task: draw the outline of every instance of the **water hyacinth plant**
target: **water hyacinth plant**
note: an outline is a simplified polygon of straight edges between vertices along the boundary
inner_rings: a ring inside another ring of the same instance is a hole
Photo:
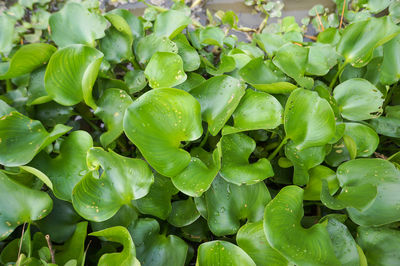
[[[0,24],[0,265],[132,265],[165,266],[196,265],[201,266],[262,265],[400,265],[400,259],[400,25],[400,1],[336,1],[336,10],[329,10],[321,5],[314,6],[300,24],[291,16],[281,18],[283,5],[280,1],[247,0],[243,3],[264,14],[265,18],[258,28],[252,29],[240,25],[237,15],[232,11],[207,12],[207,24],[201,23],[194,11],[201,2],[187,3],[177,0],[168,8],[146,3],[144,14],[138,17],[123,8],[105,12],[97,0],[68,1],[20,0],[12,5],[1,5]]]

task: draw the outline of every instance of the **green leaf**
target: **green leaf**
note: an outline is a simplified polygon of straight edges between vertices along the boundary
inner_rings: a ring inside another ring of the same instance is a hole
[[[14,26],[16,22],[13,18],[3,13],[3,14],[0,15],[0,26],[1,30],[0,37],[0,52],[3,53],[7,53],[12,49],[13,43],[14,30]]]
[[[400,255],[398,252],[398,248],[400,244],[400,231],[393,229],[383,227],[379,228],[369,227],[364,227],[360,226],[357,230],[357,242],[361,247],[364,252],[367,259],[369,265],[375,265],[379,266],[390,265],[396,265],[400,263]]]
[[[254,59],[247,63],[244,67],[239,70],[239,74],[244,81],[250,84],[258,90],[273,94],[278,93],[289,93],[298,87],[288,82],[287,77],[269,61],[265,62],[264,63],[263,58],[259,57]]]
[[[111,27],[107,29],[105,33],[105,37],[100,40],[100,49],[104,54],[104,58],[111,63],[119,63],[124,60],[129,60],[133,58],[132,46],[134,38],[128,23],[124,18],[116,14],[112,13],[106,13],[105,18],[111,23]]]
[[[87,158],[87,162],[90,170],[93,170],[86,174],[73,189],[72,198],[72,202],[76,211],[83,217],[89,220],[96,221],[104,221],[110,218],[125,204],[131,204],[131,201],[137,199],[144,197],[149,191],[151,185],[154,181],[153,174],[145,161],[121,156],[111,151],[107,152],[99,148],[92,148],[88,151]],[[101,174],[98,173],[100,166],[102,170]]]
[[[285,107],[284,118],[284,122],[286,137],[292,139],[298,149],[320,146],[329,142],[335,136],[335,119],[333,111],[328,102],[324,99],[319,97],[317,93],[299,88],[290,94]]]
[[[164,220],[168,217],[172,209],[171,203],[171,199],[173,195],[178,194],[179,190],[175,188],[171,181],[171,179],[160,175],[159,174],[155,174],[154,182],[150,188],[149,193],[144,197],[135,201],[135,203],[139,211],[144,214],[149,214],[157,217]]]
[[[250,137],[242,133],[232,134],[223,136],[219,144],[219,146],[222,152],[222,165],[220,173],[223,178],[229,182],[238,185],[245,185],[254,184],[262,181],[265,179],[274,175],[272,167],[269,161],[265,158],[260,159],[256,162],[249,164],[249,157],[256,147],[256,142]]]
[[[379,137],[377,133],[371,128],[365,125],[356,123],[345,123],[345,136],[349,136],[354,142],[356,146],[356,157],[368,157],[374,153],[378,146],[379,142]],[[346,145],[348,149],[348,145],[346,144]]]
[[[309,175],[308,171],[312,168],[317,166],[323,162],[326,154],[326,150],[325,146],[318,146],[306,148],[299,150],[296,146],[293,141],[289,141],[285,146],[285,154],[288,159],[293,163],[294,169],[293,180],[293,184],[301,186],[308,184],[309,180]]]
[[[194,88],[189,92],[200,102],[203,121],[207,122],[209,131],[214,137],[221,130],[238,105],[242,97],[245,93],[245,87],[236,79],[229,76],[222,75],[211,78]]]
[[[370,120],[369,124],[378,134],[395,138],[400,138],[400,119],[392,117],[386,117],[380,116],[382,117],[375,118]]]
[[[400,186],[400,172],[393,164],[385,160],[379,159],[356,159],[344,163],[338,167],[337,174],[338,179],[341,186],[343,188],[350,186],[365,186],[369,185],[376,186],[377,190],[376,198],[368,208],[362,211],[360,211],[354,208],[348,208],[347,210],[352,221],[359,225],[368,226],[377,226],[391,223],[400,220],[400,216],[397,210],[400,201],[400,197],[397,192]]]
[[[3,240],[13,232],[15,228],[24,223],[30,223],[34,221],[39,220],[49,214],[53,206],[51,199],[47,193],[32,189],[18,183],[10,178],[2,172],[0,172],[0,188],[2,192],[0,195],[0,210],[1,214],[0,221],[0,239]]]
[[[249,266],[256,265],[247,253],[237,246],[229,242],[217,240],[204,243],[198,247],[198,254],[197,258],[196,265],[201,266],[213,265],[218,266],[230,265],[235,266],[247,265]]]
[[[331,68],[332,68],[336,65],[338,56],[334,47],[328,44],[318,44],[311,46],[308,48],[308,59],[306,69],[306,73],[309,75],[323,76],[327,74]]]
[[[0,75],[0,80],[13,78],[19,76],[29,73],[46,63],[57,49],[53,46],[48,44],[42,43],[35,43],[22,46],[13,56],[8,64],[8,68],[5,69],[1,66]]]
[[[138,63],[143,64],[147,64],[147,63],[155,52],[166,52],[177,53],[178,49],[177,45],[166,37],[158,36],[154,34],[151,34],[144,37],[140,38],[135,46],[135,53],[138,60]]]
[[[168,52],[156,52],[151,58],[144,72],[145,75],[149,82],[149,86],[155,89],[160,88],[166,88],[173,87],[182,83],[186,80],[187,76],[183,68],[183,63],[182,58],[178,55],[174,53]]]
[[[49,19],[49,24],[51,31],[51,37],[57,45],[62,48],[71,44],[83,44],[95,47],[95,40],[104,37],[107,24],[106,19],[99,15],[88,11],[82,4],[74,2],[68,2],[61,10],[51,15]]]
[[[283,109],[279,101],[271,95],[267,93],[254,91],[250,89],[247,89],[245,94],[232,115],[234,122],[233,127],[229,126],[225,126],[222,131],[222,134],[225,135],[238,132],[262,129],[273,129],[282,124],[283,118]]]
[[[235,234],[240,227],[240,221],[246,219],[250,222],[256,222],[262,220],[264,206],[269,202],[271,198],[266,185],[262,182],[253,185],[239,186],[229,183],[220,177],[216,177],[213,182],[211,188],[205,192],[205,201],[207,209],[208,225],[213,234],[219,236]]]
[[[140,264],[136,257],[136,250],[133,241],[129,232],[125,227],[120,226],[116,226],[99,231],[90,233],[91,236],[103,237],[110,241],[120,243],[123,247],[122,252],[116,253],[106,254],[102,255],[98,263],[99,266],[113,265],[114,264],[127,266],[130,265],[135,266],[139,266]]]
[[[359,254],[357,249],[357,245],[351,234],[346,226],[334,218],[329,218],[326,228],[328,232],[332,242],[335,253],[337,257],[341,263],[341,265],[354,266],[360,266],[360,261]]]
[[[11,113],[0,116],[0,150],[9,151],[6,153],[0,153],[0,164],[7,166],[18,166],[27,164],[33,159],[36,154],[62,135],[69,131],[71,127],[58,124],[49,134],[40,122],[36,120],[33,120],[15,111],[11,112]]]
[[[200,213],[197,211],[196,206],[192,198],[188,198],[187,200],[183,200],[175,201],[172,204],[172,210],[167,220],[170,224],[176,227],[181,227],[186,226],[191,224],[195,221],[200,217]]]
[[[201,57],[201,59],[206,66],[206,72],[214,76],[222,75],[222,74],[233,71],[235,69],[236,65],[235,59],[231,56],[227,55],[221,55],[219,65],[215,66],[204,57]]]
[[[197,197],[202,196],[203,192],[207,191],[215,177],[218,173],[221,167],[221,151],[217,148],[211,153],[206,152],[205,150],[199,147],[196,147],[191,150],[191,154],[192,158],[188,166],[180,173],[172,178],[172,181],[175,187],[179,189],[181,192],[193,197]]]
[[[360,78],[354,78],[346,81],[336,86],[333,92],[333,96],[337,103],[341,112],[342,117],[349,120],[356,121],[360,121],[378,117],[383,113],[382,106],[384,101],[384,97],[380,91],[372,84],[368,81]]]
[[[125,20],[128,24],[131,30],[132,34],[135,38],[139,38],[144,36],[144,30],[142,21],[130,12],[129,10],[125,9],[120,9],[116,8],[109,12],[109,14],[115,14],[125,19]]]
[[[268,242],[264,233],[263,224],[263,220],[255,223],[247,223],[241,227],[237,234],[236,239],[238,246],[244,250],[253,260],[257,265],[262,266],[274,265],[279,266],[287,266],[288,262],[279,252],[272,248]]]
[[[262,33],[260,34],[256,34],[255,33],[254,38],[258,46],[262,48],[267,54],[271,59],[273,55],[274,55],[279,48],[285,44],[289,42],[288,41],[284,39],[282,35],[278,34],[266,33]]]
[[[322,188],[322,181],[325,180],[327,181],[330,195],[333,195],[339,188],[339,183],[336,177],[336,173],[328,167],[321,165],[319,165],[309,170],[309,181],[304,189],[304,200],[319,201]]]
[[[205,27],[207,28],[201,30],[199,36],[199,40],[201,44],[209,45],[213,45],[221,47],[223,47],[223,41],[225,37],[225,35],[223,31],[218,27]]]
[[[389,85],[396,83],[400,78],[400,35],[383,45],[383,51],[384,55],[380,73],[380,81],[382,84]]]
[[[181,141],[192,141],[198,139],[202,134],[200,110],[200,104],[191,95],[184,91],[177,89],[171,89],[167,88],[163,89],[152,90],[142,95],[129,106],[125,114],[124,121],[124,131],[128,138],[136,145],[150,165],[161,174],[167,176],[172,177],[178,174],[189,165],[191,158],[189,153],[180,148]]]
[[[107,131],[100,136],[100,141],[103,147],[107,147],[123,133],[123,120],[125,112],[129,105],[133,103],[132,99],[124,90],[111,88],[106,90],[100,98],[97,103],[98,107],[95,112],[95,115],[99,117],[105,124]]]
[[[114,216],[109,219],[102,222],[93,222],[93,220],[90,224],[93,231],[98,231],[109,228],[109,227],[120,226],[127,227],[134,221],[138,219],[138,212],[136,208],[132,205],[123,205]]]
[[[346,58],[346,63],[351,63],[353,66],[360,67],[364,66],[368,63],[372,56],[373,50],[377,47],[389,41],[397,35],[400,31],[400,27],[396,26],[389,17],[385,16],[380,18],[371,18],[353,23],[347,26],[344,30],[340,41],[337,46],[337,52]]]
[[[142,266],[169,266],[184,265],[188,251],[188,244],[177,236],[171,235],[159,234],[160,228],[159,224],[155,219],[147,218],[142,218],[133,223],[129,228],[130,231],[135,243],[137,252],[137,256]]]
[[[314,83],[313,79],[305,76],[308,60],[308,49],[291,43],[283,46],[277,51],[275,56],[273,59],[273,63],[278,67],[286,74],[294,79],[299,85],[308,89],[312,88]]]
[[[97,107],[92,97],[92,88],[95,81],[103,58],[103,54],[97,50],[88,46],[78,45],[71,45],[61,49],[54,53],[50,60],[45,73],[45,87],[48,94],[52,98],[58,103],[67,106],[75,105],[85,99],[85,103],[94,109]]]
[[[168,10],[157,15],[156,21],[154,23],[154,33],[158,36],[164,36],[172,39],[191,23],[191,19],[182,12],[174,10]]]
[[[88,151],[93,145],[93,141],[91,137],[87,132],[78,130],[71,133],[61,144],[60,149],[60,153],[57,157],[53,158],[44,151],[38,154],[33,160],[30,165],[40,170],[48,176],[53,184],[54,189],[53,190],[55,196],[60,199],[67,201],[71,201],[72,193],[74,187],[83,177],[89,170],[86,163],[86,156]]]
[[[184,34],[178,34],[174,40],[174,41],[178,48],[178,54],[182,59],[183,63],[183,67],[185,71],[193,71],[197,70],[200,66],[200,58],[198,53],[195,48],[192,47],[186,38]]]
[[[60,248],[61,250],[55,254],[55,260],[59,265],[63,265],[72,259],[76,259],[77,265],[84,264],[83,256],[84,258],[85,241],[87,233],[87,228],[88,222],[84,221],[86,222],[77,223],[75,231],[71,238]]]
[[[298,265],[341,265],[335,255],[333,246],[328,233],[324,225],[320,224],[316,224],[307,229],[303,228],[300,222],[304,215],[303,204],[303,190],[296,186],[285,186],[265,208],[264,223],[264,231],[267,239],[271,246],[291,262]]]
[[[131,70],[133,71],[129,71],[125,74],[124,79],[125,83],[127,84],[129,89],[129,93],[132,94],[140,91],[146,87],[147,83],[146,77],[145,76],[144,71],[140,70]]]

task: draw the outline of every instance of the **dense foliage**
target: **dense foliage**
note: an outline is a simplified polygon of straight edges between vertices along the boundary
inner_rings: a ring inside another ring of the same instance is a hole
[[[268,18],[281,16],[282,3],[270,1],[245,1],[267,16],[258,29],[240,27],[236,14],[231,11],[208,13],[208,24],[203,26],[183,1],[176,1],[170,9],[149,5],[141,18],[122,8],[103,13],[97,1],[79,1],[21,0],[0,14],[0,263],[23,265],[145,265],[153,266],[206,265],[400,265],[400,88],[400,2],[387,0],[337,1],[337,10],[332,12],[319,5],[314,7],[300,25],[290,16],[269,24]],[[239,41],[236,35],[247,36],[248,41]]]

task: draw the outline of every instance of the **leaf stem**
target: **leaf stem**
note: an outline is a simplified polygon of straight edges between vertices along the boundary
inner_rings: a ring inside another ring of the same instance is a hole
[[[6,79],[6,92],[9,92],[13,90],[11,80],[10,79]]]
[[[143,69],[137,61],[135,57],[132,57],[129,61],[131,62],[135,70],[143,70]]]
[[[199,146],[200,147],[202,148],[206,143],[208,139],[209,135],[209,132],[207,128],[207,131],[205,135],[205,136],[201,142]]]
[[[344,69],[347,64],[346,60],[342,65],[339,65],[338,70],[336,73],[329,86],[330,89],[333,89],[334,85],[335,85],[338,78],[340,76]]]
[[[23,225],[21,236],[20,240],[18,253],[17,258],[19,258],[21,253],[23,240],[24,235],[25,231],[26,221]]]
[[[282,148],[286,143],[288,141],[288,137],[286,136],[281,142],[277,148],[268,156],[268,160],[270,161],[275,158],[275,157]]]
[[[44,236],[46,237],[45,238],[47,242],[48,247],[50,252],[51,258],[52,263],[55,264],[54,249],[53,251],[52,244],[50,239],[50,235],[48,234]]]

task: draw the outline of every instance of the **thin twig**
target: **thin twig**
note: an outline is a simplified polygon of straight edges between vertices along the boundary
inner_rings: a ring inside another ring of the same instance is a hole
[[[314,8],[318,19],[320,24],[321,30],[322,31],[324,31],[324,27],[322,23],[321,19],[318,12],[317,12],[316,8]]]
[[[304,37],[305,37],[312,40],[316,41],[317,39],[317,37],[309,35],[304,35]]]
[[[380,158],[386,160],[389,158],[387,157],[383,154],[376,152],[374,152],[374,154],[376,158]]]
[[[48,234],[46,235],[45,236],[48,246],[50,252],[52,264],[53,262],[55,265],[54,249],[53,251],[52,244],[50,239],[50,235]]]
[[[344,12],[345,10],[346,0],[344,0],[342,11],[341,18],[340,22],[339,29],[341,29],[343,22]]]
[[[24,236],[26,221],[23,225],[22,232],[20,240],[18,254],[17,258],[21,257],[20,256],[20,255],[22,248],[23,236]]]

